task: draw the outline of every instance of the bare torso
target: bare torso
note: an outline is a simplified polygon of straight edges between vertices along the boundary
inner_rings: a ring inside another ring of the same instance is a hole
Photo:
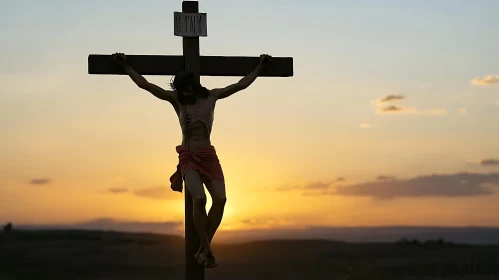
[[[214,119],[214,111],[216,103],[216,98],[211,94],[206,98],[198,98],[195,104],[178,104],[179,110],[177,114],[179,119],[183,135],[182,140],[182,146],[191,150],[194,151],[211,146],[211,142],[210,138]],[[190,120],[190,124],[185,121],[186,117]]]

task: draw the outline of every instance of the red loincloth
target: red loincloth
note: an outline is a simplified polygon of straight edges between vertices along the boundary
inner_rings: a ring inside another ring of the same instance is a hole
[[[224,180],[223,172],[214,146],[211,146],[192,152],[181,146],[177,146],[176,150],[179,155],[179,163],[176,172],[170,177],[171,187],[173,191],[182,192],[183,186],[183,180],[186,173],[192,169],[198,170],[203,180]]]

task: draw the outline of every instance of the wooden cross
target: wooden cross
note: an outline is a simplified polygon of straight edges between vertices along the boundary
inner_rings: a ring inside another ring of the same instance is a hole
[[[260,57],[200,56],[199,43],[199,36],[206,36],[206,26],[200,26],[204,23],[200,19],[203,15],[206,23],[206,14],[199,14],[198,1],[182,1],[182,13],[175,13],[175,35],[183,37],[183,55],[127,55],[127,62],[135,71],[142,75],[173,75],[183,70],[193,72],[199,81],[200,76],[245,76],[255,69],[259,63]],[[186,280],[204,280],[204,268],[197,263],[193,257],[199,247],[199,239],[193,221],[193,203],[190,193],[185,188],[185,244]],[[103,55],[91,54],[88,58],[88,74],[97,74],[126,75],[125,70],[113,60],[111,55]],[[271,65],[259,76],[272,77],[293,77],[293,57],[273,57]],[[182,15],[187,16],[180,19]],[[182,31],[181,28],[187,29]]]

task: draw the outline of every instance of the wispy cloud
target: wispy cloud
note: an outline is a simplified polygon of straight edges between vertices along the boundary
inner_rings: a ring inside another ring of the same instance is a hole
[[[475,160],[471,160],[466,163],[467,164],[477,166],[488,167],[495,166],[499,166],[499,159],[489,158],[483,158],[485,159]]]
[[[167,200],[172,198],[172,191],[169,187],[159,186],[158,187],[154,187],[141,189],[133,191],[133,194],[137,196],[147,198],[161,200]]]
[[[303,186],[303,189],[312,190],[323,189],[327,189],[331,186],[332,182],[327,182],[315,181],[317,182],[312,182],[307,184]]]
[[[168,200],[173,198],[172,192],[170,188],[162,186],[156,186],[158,187],[153,187],[137,189],[133,190],[127,188],[121,187],[114,187],[108,189],[104,192],[118,195],[121,194],[131,194],[139,197],[158,200]]]
[[[35,185],[43,185],[50,184],[51,182],[51,180],[46,178],[34,178],[36,179],[32,179],[29,183]]]
[[[473,85],[485,86],[494,84],[499,83],[499,74],[494,74],[496,75],[489,75],[483,78],[477,77],[479,78],[475,78],[471,81]]]
[[[429,116],[438,115],[446,115],[447,111],[445,109],[423,110],[418,110],[413,108],[409,108],[393,105],[383,108],[377,110],[376,114],[397,114],[418,115],[425,115]]]
[[[493,193],[492,189],[487,186],[492,185],[499,186],[499,173],[485,174],[459,173],[448,175],[435,175],[421,176],[409,179],[380,180],[369,182],[350,185],[338,186],[334,190],[327,192],[323,192],[322,194],[349,196],[357,196],[372,197],[378,199],[392,199],[398,197],[465,197],[472,196],[489,195]]]
[[[242,224],[251,226],[264,227],[268,227],[273,226],[271,227],[278,226],[283,226],[291,224],[291,220],[281,219],[274,219],[270,218],[268,219],[246,219],[241,221]]]
[[[347,180],[343,177],[337,177],[337,178],[330,181],[325,182],[321,181],[313,181],[302,185],[282,186],[275,189],[278,191],[282,191],[303,190],[325,190],[330,189],[333,185],[337,183],[346,181]]]
[[[394,113],[403,111],[404,109],[403,107],[394,105],[393,105],[383,108],[380,109],[379,112],[384,113]]]
[[[436,115],[446,115],[447,111],[444,109],[439,109],[421,110],[404,106],[396,105],[390,105],[386,106],[385,103],[395,101],[399,101],[406,100],[406,97],[401,95],[389,95],[377,101],[372,101],[372,104],[377,107],[376,114],[390,114],[394,115],[397,114],[420,115],[429,115],[427,116]]]
[[[128,193],[129,191],[128,189],[124,188],[111,188],[107,190],[111,193],[117,194]]]
[[[394,180],[396,180],[396,177],[392,176],[383,175],[379,175],[376,179],[379,181]]]
[[[298,190],[302,188],[300,185],[296,185],[290,186],[282,185],[284,186],[281,186],[275,189],[278,191],[285,191]]]
[[[378,102],[383,103],[384,103],[392,101],[397,101],[405,99],[405,96],[401,95],[389,95],[383,98]]]
[[[499,159],[483,159],[480,161],[480,165],[485,166],[499,166]]]

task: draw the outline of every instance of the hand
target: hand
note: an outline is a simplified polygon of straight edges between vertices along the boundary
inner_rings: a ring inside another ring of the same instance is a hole
[[[267,54],[262,54],[260,57],[260,65],[262,68],[266,68],[267,67],[271,64],[272,60],[272,56],[271,56]]]
[[[126,63],[126,55],[123,53],[116,53],[112,55],[113,60],[119,64],[122,65]]]

